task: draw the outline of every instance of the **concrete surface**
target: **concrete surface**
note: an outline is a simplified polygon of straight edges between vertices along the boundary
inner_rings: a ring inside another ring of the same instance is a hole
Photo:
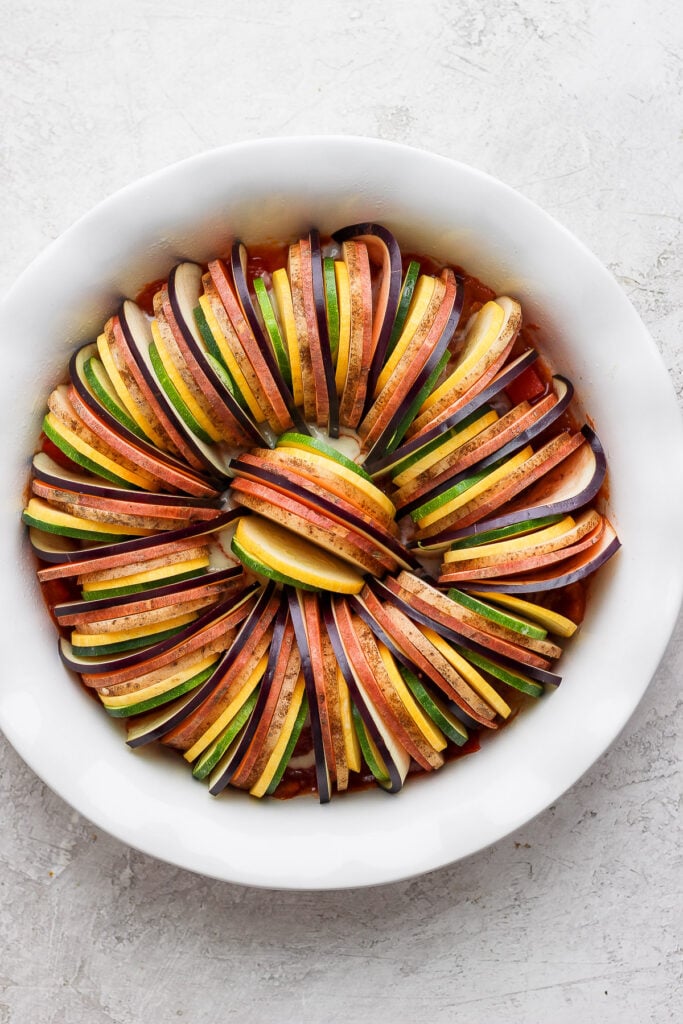
[[[0,0],[1,214],[0,291],[44,245],[99,200],[147,171],[224,142],[260,136],[346,132],[399,140],[450,155],[494,174],[538,202],[587,243],[617,277],[651,330],[681,395],[683,124],[680,8],[670,0],[519,2],[423,0],[354,3],[206,0],[195,8],[178,0],[60,1]],[[0,1024],[129,1024],[176,1021],[330,1024],[351,1020],[528,1024],[638,1024],[681,1020],[680,679],[683,672],[683,634],[680,621],[668,651],[636,716],[612,748],[557,806],[493,848],[448,869],[381,889],[322,895],[269,893],[208,881],[131,851],[91,826],[40,783],[0,737]]]

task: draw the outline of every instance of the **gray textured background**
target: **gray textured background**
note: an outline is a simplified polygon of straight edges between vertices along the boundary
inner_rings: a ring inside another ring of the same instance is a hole
[[[264,136],[342,132],[377,136],[425,147],[491,172],[536,201],[582,239],[615,274],[655,338],[681,397],[683,122],[680,7],[669,0],[522,2],[407,0],[353,3],[204,0],[195,14],[187,0],[0,2],[1,215],[0,292],[44,245],[100,199],[143,173],[224,142]],[[140,1022],[339,1022],[365,1016],[376,1022],[504,1022],[508,1024],[624,1024],[681,1020],[680,761],[679,681],[683,667],[681,622],[636,717],[606,755],[558,804],[507,840],[465,862],[409,882],[373,890],[320,895],[271,893],[208,881],[129,850],[79,817],[37,780],[0,736],[0,1024],[136,1024]]]

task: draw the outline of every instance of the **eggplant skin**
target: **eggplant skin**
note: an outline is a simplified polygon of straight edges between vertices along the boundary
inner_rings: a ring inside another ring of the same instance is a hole
[[[390,226],[363,220],[325,237],[313,226],[269,252],[233,237],[226,258],[175,264],[144,308],[126,298],[95,339],[73,351],[63,382],[50,393],[43,437],[34,458],[25,519],[50,611],[60,630],[59,657],[113,717],[127,718],[127,743],[133,750],[158,741],[182,754],[213,795],[239,788],[259,796],[316,790],[320,803],[372,779],[388,793],[399,793],[411,773],[440,768],[463,742],[462,754],[478,747],[477,732],[501,727],[511,711],[497,688],[514,687],[534,699],[560,683],[561,644],[578,626],[556,608],[583,610],[584,581],[619,551],[621,541],[604,513],[607,458],[596,432],[572,417],[573,384],[559,373],[550,378],[543,353],[530,346],[517,299],[496,293],[461,270],[403,252]],[[504,601],[526,609],[535,631],[520,639],[520,614],[500,620]],[[547,517],[572,519],[538,538]],[[125,540],[92,540],[117,534],[113,527],[142,534]],[[457,612],[449,610],[451,584],[463,592]],[[292,430],[303,444],[286,446]],[[408,693],[402,671],[417,683]]]

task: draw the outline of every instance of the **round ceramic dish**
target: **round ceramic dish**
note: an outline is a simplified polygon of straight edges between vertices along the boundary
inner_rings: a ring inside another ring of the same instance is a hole
[[[683,431],[673,391],[654,344],[613,278],[584,247],[540,209],[499,182],[458,163],[393,144],[357,138],[304,138],[253,142],[210,152],[144,179],[103,202],[56,241],[29,267],[6,297],[0,310],[3,357],[1,419],[5,496],[0,509],[1,613],[5,628],[0,696],[0,727],[32,769],[79,812],[129,845],[188,869],[235,882],[281,888],[324,889],[382,883],[423,872],[471,854],[514,830],[556,800],[608,748],[638,704],[665,648],[679,608],[683,576]],[[59,663],[55,633],[43,604],[20,516],[30,461],[48,392],[63,376],[71,350],[93,337],[124,296],[135,295],[146,282],[165,276],[180,258],[202,261],[227,249],[236,235],[249,243],[294,238],[315,224],[323,233],[366,219],[383,222],[394,231],[404,248],[462,265],[498,290],[521,299],[527,321],[535,323],[553,367],[570,377],[607,452],[610,471],[608,512],[624,545],[593,587],[585,624],[561,659],[562,684],[484,746],[481,751],[408,786],[396,798],[374,789],[319,805],[315,798],[257,801],[235,792],[214,800],[168,750],[130,751],[119,724],[107,718]]]

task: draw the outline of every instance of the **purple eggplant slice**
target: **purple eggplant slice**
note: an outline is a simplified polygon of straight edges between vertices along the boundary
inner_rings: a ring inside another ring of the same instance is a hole
[[[456,275],[456,294],[452,309],[440,337],[402,403],[366,455],[366,463],[372,463],[374,453],[383,451],[390,452],[395,450],[412,420],[412,412],[426,384],[437,370],[457,328],[462,311],[464,292],[462,279]]]
[[[372,403],[377,380],[388,354],[388,348],[398,307],[402,280],[402,262],[400,248],[394,235],[382,225],[367,222],[346,227],[336,232],[333,237],[340,244],[348,239],[364,242],[371,257],[382,266],[380,283],[373,318],[373,356],[369,371],[365,412]]]
[[[159,548],[159,554],[167,553],[175,543],[196,540],[221,530],[235,523],[245,513],[243,509],[231,509],[207,522],[201,522],[176,530],[112,544],[101,544],[93,547],[66,552],[58,569],[39,570],[39,579],[43,582],[59,576],[80,574],[114,566],[130,564],[138,560],[138,556],[155,557],[154,549]]]
[[[330,801],[332,794],[332,786],[329,766],[326,759],[322,733],[322,729],[318,707],[318,700],[308,639],[301,602],[305,599],[295,589],[287,588],[287,597],[291,619],[294,626],[296,639],[301,657],[301,664],[308,702],[316,771],[316,777],[319,801],[324,804]]]
[[[437,537],[430,538],[430,544],[447,543],[474,534],[552,515],[570,513],[592,501],[598,493],[606,476],[606,457],[598,436],[585,424],[581,431],[588,441],[565,459],[556,469],[551,471],[507,507],[507,511],[458,530],[446,531]]]
[[[231,252],[231,271],[238,300],[250,329],[276,387],[286,406],[295,428],[302,433],[309,433],[308,428],[294,402],[293,396],[284,379],[271,345],[260,325],[254,309],[246,275],[248,254],[245,245],[237,239],[233,244]]]
[[[342,674],[349,690],[354,707],[362,719],[364,726],[374,743],[388,772],[387,782],[383,786],[389,793],[398,793],[403,787],[409,765],[406,761],[406,755],[402,748],[392,749],[395,745],[391,740],[387,741],[384,729],[380,728],[379,717],[358,682],[349,662],[339,631],[333,609],[333,605],[328,598],[324,598],[322,608],[323,620]]]
[[[247,439],[254,443],[262,443],[262,434],[237,400],[226,379],[213,362],[195,318],[194,311],[199,304],[199,298],[203,291],[202,278],[202,268],[193,263],[182,263],[174,267],[168,279],[168,298],[174,321],[181,333],[183,339],[204,374],[223,403],[232,420]]]
[[[516,595],[541,593],[570,585],[586,578],[607,562],[620,548],[621,544],[611,524],[606,520],[602,537],[598,543],[587,552],[583,552],[564,562],[554,571],[550,570],[525,574],[516,579],[509,578],[499,580],[486,579],[484,588],[492,593]],[[476,589],[476,587],[463,584],[463,589]]]
[[[406,442],[390,454],[375,459],[369,464],[366,459],[365,467],[374,478],[388,472],[409,456],[423,448],[456,426],[502,391],[519,375],[538,358],[537,350],[529,349],[514,360],[506,365],[492,381],[469,402],[441,423]]]
[[[278,663],[282,641],[288,618],[287,604],[283,596],[275,621],[267,666],[260,688],[254,711],[245,728],[240,734],[234,745],[230,747],[209,778],[209,790],[212,795],[218,795],[230,782],[251,745],[269,697],[275,671]],[[272,583],[267,589],[274,589]]]
[[[319,232],[314,228],[309,234],[309,242],[311,254],[312,286],[321,355],[323,363],[329,406],[328,432],[330,437],[335,438],[339,436],[339,406],[336,386],[335,375],[328,324],[323,273],[323,264]]]

